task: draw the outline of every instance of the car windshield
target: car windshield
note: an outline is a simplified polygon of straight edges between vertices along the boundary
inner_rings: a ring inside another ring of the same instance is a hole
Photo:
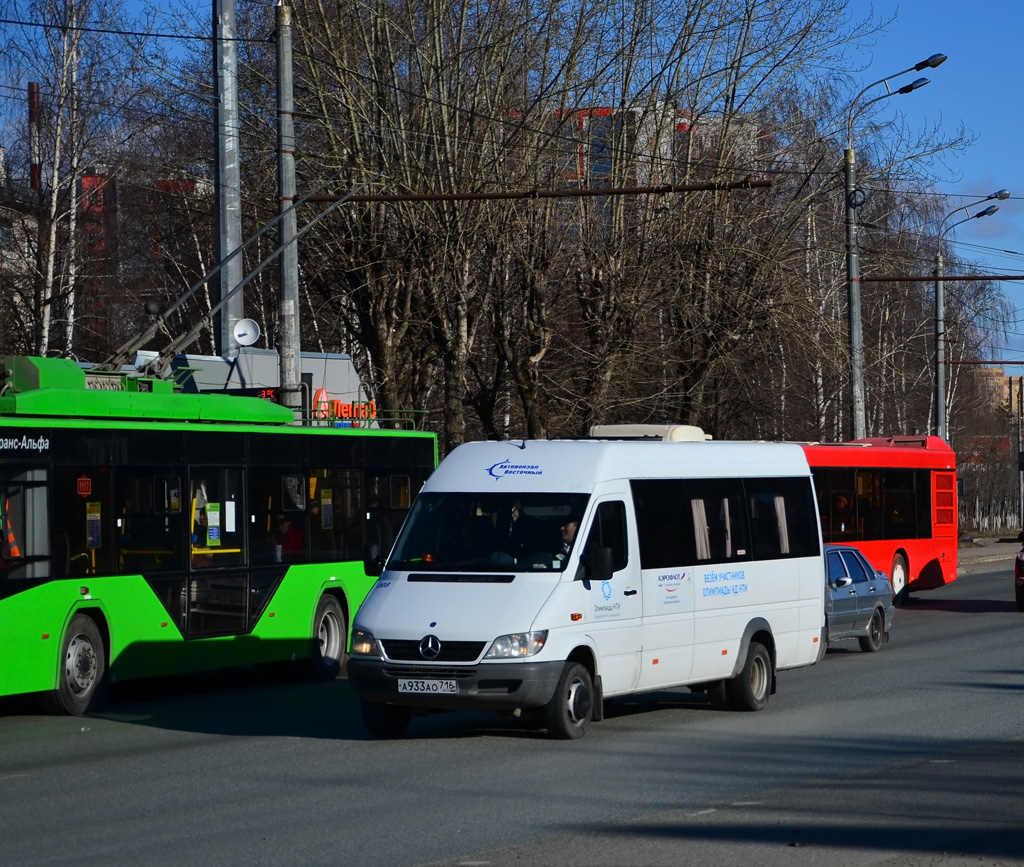
[[[537,494],[424,492],[418,496],[403,527],[387,565],[387,569],[427,571],[562,571],[579,529],[579,522],[590,495],[547,493]]]

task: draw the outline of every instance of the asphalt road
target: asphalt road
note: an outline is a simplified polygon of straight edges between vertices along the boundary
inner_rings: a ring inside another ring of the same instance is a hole
[[[778,675],[778,691],[763,714],[715,712],[683,690],[609,703],[607,717],[579,742],[554,741],[492,714],[453,714],[414,719],[406,739],[380,743],[365,736],[348,684],[298,683],[260,673],[147,685],[120,693],[106,713],[84,719],[38,716],[9,700],[0,707],[0,865],[156,865],[680,865],[968,865],[1024,864],[1023,615],[1016,612],[1009,575],[1015,546],[1000,546],[995,561],[968,564],[955,584],[917,597],[896,615],[892,639],[878,654],[861,654],[855,642],[836,643],[819,665]]]

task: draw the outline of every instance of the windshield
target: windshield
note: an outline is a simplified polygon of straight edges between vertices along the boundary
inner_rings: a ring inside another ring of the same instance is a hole
[[[562,571],[571,551],[589,495],[548,493],[538,494],[433,493],[420,493],[415,501],[387,564],[388,569],[427,571]]]

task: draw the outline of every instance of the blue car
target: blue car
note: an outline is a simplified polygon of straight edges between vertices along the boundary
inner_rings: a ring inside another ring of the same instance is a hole
[[[886,573],[875,570],[860,551],[851,546],[827,544],[825,548],[827,583],[825,598],[826,622],[819,657],[823,656],[829,642],[856,637],[863,652],[876,652],[888,641],[894,613],[894,595],[891,583]]]

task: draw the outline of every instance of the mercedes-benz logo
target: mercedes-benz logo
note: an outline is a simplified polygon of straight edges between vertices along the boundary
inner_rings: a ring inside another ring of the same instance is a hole
[[[441,642],[435,635],[427,635],[421,641],[419,645],[419,651],[422,658],[428,660],[432,660],[437,659],[441,651]]]

